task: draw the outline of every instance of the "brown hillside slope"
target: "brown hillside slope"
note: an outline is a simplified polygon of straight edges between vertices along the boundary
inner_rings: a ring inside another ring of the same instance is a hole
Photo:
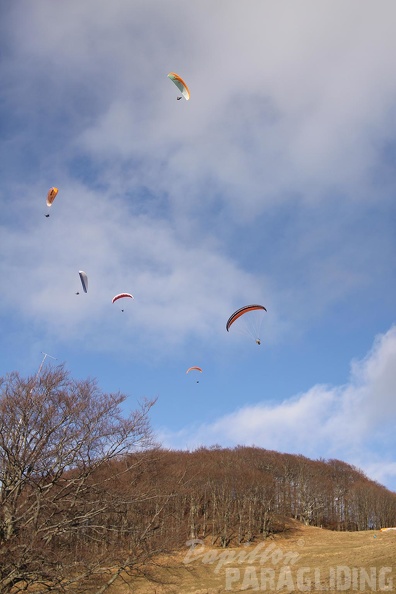
[[[334,532],[293,523],[286,534],[267,539],[262,543],[254,543],[246,547],[222,549],[197,544],[195,549],[187,547],[185,551],[166,558],[159,559],[154,574],[156,582],[139,579],[131,584],[133,592],[137,594],[223,594],[229,592],[300,592],[304,591],[319,592],[367,592],[379,591],[396,592],[396,532],[382,533],[378,531],[346,532]],[[109,590],[110,594],[125,594],[131,591],[126,584],[118,584]]]

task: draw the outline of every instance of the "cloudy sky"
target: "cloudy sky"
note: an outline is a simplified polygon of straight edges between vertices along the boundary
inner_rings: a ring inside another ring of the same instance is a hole
[[[0,376],[16,369],[26,376],[36,374],[46,352],[45,365],[64,363],[75,378],[96,377],[102,390],[127,393],[126,411],[145,397],[158,399],[151,416],[152,425],[163,447],[186,448],[217,444],[226,447],[247,444],[318,458],[337,458],[360,467],[368,476],[396,491],[396,317],[396,170],[395,0],[322,0],[279,1],[275,0],[196,0],[84,0],[2,1],[0,8],[0,322]],[[261,316],[260,345],[239,331],[243,318],[227,333],[224,325],[233,311],[248,303],[264,304],[268,311]],[[166,75],[171,71],[179,73],[190,87],[192,99],[177,101],[178,90]],[[60,188],[51,210],[44,201],[51,186]],[[89,279],[88,294],[82,293],[78,271],[85,270]],[[134,298],[112,304],[112,297],[119,292],[133,293]],[[201,366],[203,373],[185,373],[191,365]]]

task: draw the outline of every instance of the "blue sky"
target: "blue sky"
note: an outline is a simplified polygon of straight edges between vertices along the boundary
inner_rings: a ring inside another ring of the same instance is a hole
[[[396,247],[395,158],[396,150],[395,5],[393,1],[337,0],[287,2],[250,0],[249,9],[240,1],[85,0],[16,2],[1,2],[0,35],[0,266],[1,376],[15,369],[26,375],[36,374],[45,352],[65,364],[75,378],[96,377],[102,390],[127,393],[126,412],[145,397],[158,399],[150,418],[158,439],[166,448],[194,448],[202,445],[252,445],[319,458],[338,458],[364,469],[368,476],[396,491],[396,384],[395,265]],[[248,303],[265,304],[260,347],[245,336],[224,330],[231,312]],[[191,100],[176,101],[178,91],[166,74],[177,71],[190,86]],[[48,217],[44,198],[52,185],[60,189]],[[134,294],[123,311],[111,298],[122,291]],[[89,293],[81,293],[78,270],[88,273]],[[185,370],[194,364],[203,368],[199,381]]]

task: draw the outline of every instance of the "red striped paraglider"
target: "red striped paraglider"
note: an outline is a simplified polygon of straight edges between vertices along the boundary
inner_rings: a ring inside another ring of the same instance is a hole
[[[112,302],[113,304],[120,299],[127,298],[134,299],[133,295],[129,293],[122,293],[115,295],[112,300]],[[124,308],[120,311],[124,312]]]
[[[256,344],[260,345],[261,343],[260,332],[263,319],[263,312],[268,310],[263,305],[255,304],[247,305],[236,310],[229,318],[226,324],[226,329],[228,333],[232,327],[239,332],[247,335],[255,340]]]

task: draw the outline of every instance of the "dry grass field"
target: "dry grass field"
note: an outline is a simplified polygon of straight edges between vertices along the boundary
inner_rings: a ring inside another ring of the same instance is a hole
[[[200,544],[169,557],[159,559],[154,574],[156,581],[138,579],[129,584],[119,582],[108,590],[109,594],[126,594],[132,592],[136,594],[224,594],[228,592],[367,592],[396,592],[396,531],[334,532],[293,523],[286,534],[273,537],[262,543],[255,543],[238,548],[220,549]]]

